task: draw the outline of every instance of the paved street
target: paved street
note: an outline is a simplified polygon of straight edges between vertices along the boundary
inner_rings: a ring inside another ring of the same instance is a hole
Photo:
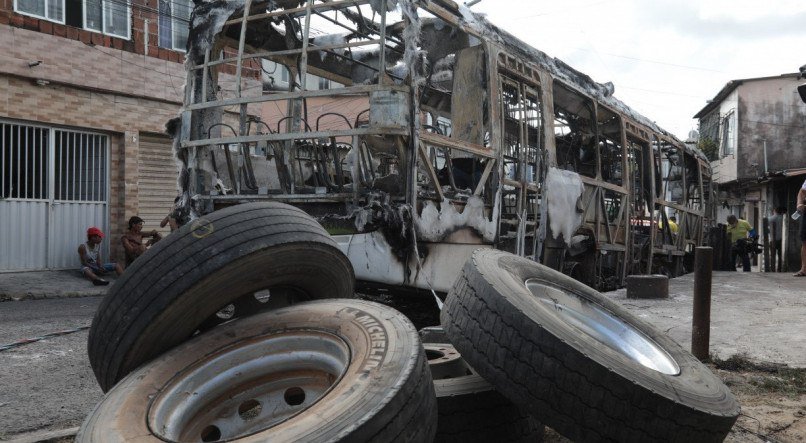
[[[88,412],[103,395],[88,364],[86,353],[87,329],[79,332],[50,338],[0,352],[0,439],[6,439],[15,435],[43,429],[56,430],[79,426]],[[5,302],[0,303],[0,346],[58,331],[71,330],[90,324],[96,308],[102,299],[98,297],[75,298]]]
[[[724,272],[713,272],[711,315],[711,352],[724,359],[736,354],[744,354],[757,361],[780,363],[795,367],[806,367],[806,279],[793,277],[791,273],[752,273]],[[610,297],[624,306],[627,310],[661,329],[686,349],[690,350],[691,336],[694,273],[670,280],[669,299],[661,300],[648,300],[626,299],[626,288],[608,293]]]

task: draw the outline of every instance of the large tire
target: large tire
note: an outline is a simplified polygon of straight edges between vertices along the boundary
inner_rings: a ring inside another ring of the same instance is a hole
[[[560,273],[526,259],[495,250],[478,250],[470,259],[448,295],[441,319],[445,332],[466,360],[500,392],[513,402],[522,406],[542,422],[574,441],[676,441],[699,442],[722,441],[739,415],[739,405],[725,385],[694,357],[662,333],[631,315],[596,291]],[[630,352],[616,350],[627,344],[646,347],[646,355],[630,358]],[[609,342],[606,334],[596,339],[597,329],[617,338]],[[653,369],[637,362],[643,357]]]
[[[525,442],[539,442],[543,440],[544,427],[538,422],[499,393],[467,364],[453,346],[440,339],[441,343],[423,343],[434,383],[437,400],[438,418],[438,427],[435,442],[446,443]],[[420,335],[439,339],[440,333],[432,328],[420,331]]]
[[[427,442],[433,439],[436,429],[436,400],[426,358],[415,329],[407,318],[395,310],[375,303],[357,300],[318,300],[237,319],[199,335],[136,370],[111,389],[85,420],[76,438],[77,442],[235,441],[240,442]]]
[[[201,327],[207,326],[218,311],[230,304],[247,309],[236,309],[235,316],[246,316],[261,309],[253,293],[268,288],[295,295],[296,301],[326,298],[353,298],[354,274],[350,263],[321,225],[300,209],[280,203],[251,203],[238,205],[216,212],[183,227],[159,242],[133,263],[111,288],[96,312],[89,334],[88,351],[90,362],[101,388],[106,391],[135,368],[188,339]]]

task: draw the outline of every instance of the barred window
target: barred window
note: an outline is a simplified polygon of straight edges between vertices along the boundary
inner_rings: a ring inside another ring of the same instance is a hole
[[[0,157],[0,171],[2,171],[2,180],[0,180],[0,198],[7,199],[27,199],[40,200],[48,198],[48,149],[50,132],[45,128],[22,125],[0,123],[0,146],[2,153]]]
[[[108,137],[104,135],[29,125],[0,122],[0,199],[44,200],[94,202],[105,202],[107,197],[107,177]]]

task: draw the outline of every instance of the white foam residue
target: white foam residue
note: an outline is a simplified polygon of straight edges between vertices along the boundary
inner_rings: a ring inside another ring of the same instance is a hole
[[[342,46],[347,44],[347,38],[349,34],[344,33],[342,34],[330,34],[320,35],[313,38],[313,44],[320,47],[329,46],[341,45]],[[345,48],[337,48],[329,50],[337,54],[342,55],[345,53]],[[320,51],[320,55],[323,60],[326,55],[326,51]]]
[[[548,202],[548,207],[550,226],[553,236],[556,240],[562,233],[563,239],[567,244],[582,221],[582,215],[576,211],[577,202],[585,188],[579,175],[573,171],[563,170],[551,167],[546,178],[546,198]]]
[[[408,66],[403,62],[399,60],[392,68],[388,69],[391,75],[392,75],[398,79],[405,79],[409,73]]]
[[[193,42],[193,48],[197,54],[202,55],[206,50],[211,48],[213,37],[219,33],[230,16],[239,8],[243,8],[244,4],[244,0],[231,0],[233,1],[224,2],[222,6],[211,8],[207,14],[203,15],[193,15],[193,20],[191,29],[198,29],[212,20],[202,39]]]
[[[420,33],[422,24],[418,15],[417,3],[413,0],[401,0],[401,11],[403,15],[408,21],[408,26],[404,27],[403,36],[405,42],[404,61],[405,65],[409,68],[410,72],[409,74],[414,85],[418,85],[425,81],[422,73],[418,72],[416,60],[420,57]],[[419,103],[412,103],[416,110]]]
[[[355,227],[358,232],[363,232],[366,225],[371,217],[371,210],[364,208],[360,208],[355,211],[355,219],[354,223]]]
[[[468,199],[462,212],[458,212],[448,199],[443,201],[439,211],[433,201],[428,201],[419,215],[414,216],[415,225],[418,238],[423,240],[435,242],[441,241],[447,235],[461,228],[468,227],[473,229],[487,241],[493,241],[496,230],[495,221],[496,217],[488,218],[484,213],[484,202],[479,196],[473,196]]]

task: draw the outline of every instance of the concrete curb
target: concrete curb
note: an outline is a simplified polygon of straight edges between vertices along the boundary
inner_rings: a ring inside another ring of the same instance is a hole
[[[98,292],[83,292],[85,291],[78,292],[72,291],[62,292],[58,292],[50,294],[36,293],[12,293],[14,292],[6,293],[0,293],[0,302],[6,302],[32,300],[56,299],[67,298],[75,298],[90,297],[103,296],[106,294],[106,290]]]
[[[93,286],[91,282],[82,277],[76,270],[59,270],[55,271],[44,271],[9,273],[0,273],[0,302],[49,299],[88,297],[104,296],[108,290],[109,286]],[[104,276],[110,283],[114,282],[115,277]]]

